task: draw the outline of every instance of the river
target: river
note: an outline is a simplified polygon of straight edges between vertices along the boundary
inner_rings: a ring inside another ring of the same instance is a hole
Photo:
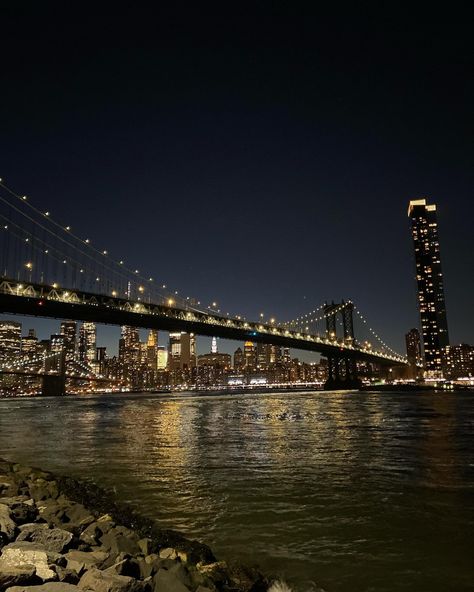
[[[177,395],[121,394],[57,398],[0,399],[0,457],[73,476],[93,478],[98,484],[114,488],[118,499],[129,502],[167,528],[176,529],[209,545],[219,558],[237,558],[283,578],[299,591],[355,592],[472,590],[474,580],[472,542],[474,527],[474,397],[472,393],[285,393],[199,396],[185,393]]]

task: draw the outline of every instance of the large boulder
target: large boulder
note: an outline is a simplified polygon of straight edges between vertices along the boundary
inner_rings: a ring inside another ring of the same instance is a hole
[[[76,586],[68,583],[60,582],[49,582],[49,583],[37,586],[38,585],[30,586],[14,586],[7,589],[7,592],[78,592],[79,588]]]
[[[73,536],[71,532],[58,528],[44,528],[44,524],[32,524],[27,530],[25,527],[17,538],[18,541],[23,540],[40,543],[45,547],[47,551],[51,551],[59,553],[63,552],[67,546],[71,543]]]
[[[95,592],[134,592],[140,589],[141,585],[132,578],[126,576],[122,576],[92,568],[83,575],[78,585],[81,590],[92,590]]]
[[[16,529],[16,525],[11,516],[11,512],[9,506],[4,504],[0,504],[0,542],[12,541],[14,538]]]
[[[0,559],[0,572],[9,570],[12,568],[22,568],[34,566],[36,571],[36,575],[44,581],[48,581],[57,579],[57,575],[49,566],[49,557],[43,545],[36,543],[22,541],[12,543],[4,547]]]
[[[175,573],[169,570],[160,569],[154,577],[153,579],[154,583],[154,592],[189,592],[189,588],[184,584],[178,573]]]
[[[87,569],[100,566],[108,559],[109,555],[107,552],[101,551],[86,552],[75,550],[71,550],[63,556],[68,561],[66,565],[68,569],[73,570],[80,575]]]
[[[32,565],[25,565],[17,567],[13,566],[9,567],[8,566],[0,567],[0,591],[8,590],[11,586],[22,585],[28,585],[42,582],[43,581],[36,576],[36,568]]]

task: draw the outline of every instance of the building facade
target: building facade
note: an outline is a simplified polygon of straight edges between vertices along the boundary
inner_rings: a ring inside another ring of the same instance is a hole
[[[427,203],[426,199],[410,200],[408,213],[411,223],[411,229],[414,248],[416,277],[423,349],[425,367],[427,376],[436,377],[442,376],[443,366],[443,353],[449,342],[448,329],[443,280],[441,265],[436,205]]]

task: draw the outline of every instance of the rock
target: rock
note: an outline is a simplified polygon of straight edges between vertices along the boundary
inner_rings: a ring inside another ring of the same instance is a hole
[[[36,570],[34,565],[13,566],[9,567],[8,566],[2,567],[0,559],[0,590],[5,590],[11,586],[35,584],[43,581],[36,576]]]
[[[0,540],[7,541],[12,541],[14,538],[16,529],[16,525],[11,516],[11,512],[9,506],[4,504],[0,504]]]
[[[101,571],[95,568],[92,568],[83,575],[78,585],[79,589],[86,590],[92,590],[95,592],[131,592],[138,589],[136,583],[131,577],[117,575]]]
[[[74,570],[77,574],[81,575],[85,569],[89,569],[94,567],[101,566],[108,557],[109,556],[107,552],[96,551],[92,552],[86,552],[74,550],[71,550],[63,556],[67,561],[67,569]]]
[[[72,503],[65,511],[65,516],[73,525],[81,527],[82,526],[87,526],[95,521],[95,520],[91,513],[81,504]]]
[[[47,582],[49,583],[37,586],[16,586],[8,588],[6,592],[78,592],[79,588],[76,586],[68,583],[60,582]]]
[[[31,496],[35,501],[39,501],[44,500],[50,498],[54,499],[58,498],[59,494],[58,485],[56,481],[48,481],[43,478],[38,478],[34,480],[34,482],[30,483],[29,489]]]
[[[102,534],[103,534],[98,525],[96,521],[87,526],[82,532],[79,537],[81,541],[89,545],[98,545],[98,540]]]
[[[138,536],[131,531],[122,527],[114,527],[107,533],[103,535],[100,539],[101,544],[107,549],[116,554],[123,552],[131,554],[137,554],[141,551],[138,545]]]
[[[175,559],[179,556],[178,555],[176,550],[172,548],[164,548],[166,549],[161,549],[159,553],[159,557],[163,559]]]
[[[48,555],[45,549],[41,544],[23,541],[12,543],[4,547],[0,559],[0,572],[7,570],[13,567],[20,568],[33,565],[36,569],[36,575],[40,577],[43,581],[55,580],[57,577],[55,572],[50,569],[48,562]]]
[[[137,579],[141,577],[141,574],[139,562],[136,559],[127,557],[117,562],[103,571],[109,573],[113,573],[117,575],[122,575],[131,577]],[[146,575],[151,575],[150,573]]]
[[[189,592],[189,588],[181,582],[179,578],[174,574],[167,570],[160,569],[153,579],[154,583],[154,592]]]
[[[17,539],[18,540],[27,540],[43,544],[46,550],[55,552],[62,553],[72,540],[73,536],[70,532],[59,528],[44,528],[43,524],[38,524],[35,529],[31,526],[27,529],[23,529]]]
[[[141,551],[145,556],[149,554],[150,553],[150,549],[151,539],[147,538],[143,538],[143,539],[138,540],[137,544]]]

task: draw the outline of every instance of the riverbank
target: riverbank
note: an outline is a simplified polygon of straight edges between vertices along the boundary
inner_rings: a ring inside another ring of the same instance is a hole
[[[217,561],[211,550],[204,544],[187,539],[178,532],[160,529],[156,522],[142,516],[129,506],[117,503],[111,494],[91,483],[53,474],[43,470],[20,465],[0,459],[0,592],[72,592],[76,591],[115,592],[264,592],[272,582],[257,569],[230,562]]]

